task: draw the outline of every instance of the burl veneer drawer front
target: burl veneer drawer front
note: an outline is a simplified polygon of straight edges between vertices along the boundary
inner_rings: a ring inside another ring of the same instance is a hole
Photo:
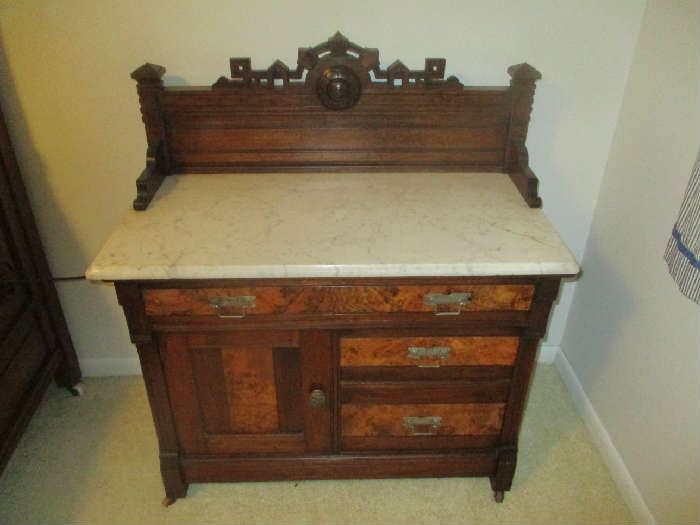
[[[267,286],[245,287],[145,289],[143,293],[146,312],[148,316],[216,316],[228,318],[238,318],[255,315],[276,316],[338,315],[384,313],[431,313],[437,316],[456,316],[464,312],[481,311],[527,311],[531,307],[535,286],[528,284],[479,284],[475,285],[410,285],[388,286]]]
[[[340,367],[422,367],[427,368],[449,366],[512,366],[516,357],[519,341],[518,337],[498,336],[463,336],[461,337],[350,337],[342,338],[340,344]]]
[[[448,449],[492,446],[496,444],[502,427],[505,403],[460,403],[458,404],[343,404],[341,410],[342,446],[344,450],[420,449]]]

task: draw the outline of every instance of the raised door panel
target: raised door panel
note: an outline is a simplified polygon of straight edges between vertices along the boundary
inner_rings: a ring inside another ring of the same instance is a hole
[[[323,333],[290,331],[256,331],[252,332],[165,334],[161,336],[165,369],[178,437],[186,453],[238,454],[253,453],[265,454],[319,452],[326,451],[330,443],[330,412],[327,402],[311,406],[308,399],[312,391],[319,390],[328,398],[330,386],[330,342]]]

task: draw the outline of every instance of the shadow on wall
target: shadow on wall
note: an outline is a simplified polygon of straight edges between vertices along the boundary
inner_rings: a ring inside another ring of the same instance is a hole
[[[40,153],[40,145],[36,145],[25,117],[20,97],[17,92],[13,75],[8,62],[2,33],[0,32],[0,88],[0,100],[20,168],[32,204],[44,247],[48,245],[44,236],[46,230],[64,232],[61,242],[67,249],[75,252],[75,260],[82,261],[88,256],[80,250],[77,233],[71,230],[70,223],[52,194],[51,184],[48,179],[46,165]],[[52,267],[52,254],[47,252],[48,263]],[[46,226],[50,222],[50,229]]]
[[[48,168],[41,152],[41,144],[36,143],[27,119],[5,51],[3,35],[0,31],[0,104],[3,109],[21,170],[29,195],[52,273],[54,277],[82,276],[83,266],[92,254],[86,253],[78,231],[73,226],[53,191],[52,186],[63,179],[59,176],[49,177]],[[113,373],[138,373],[135,354],[129,341],[125,323],[111,284],[68,281],[57,283],[57,290],[84,373],[102,375]],[[51,247],[60,247],[62,259],[76,262],[73,267],[64,269],[56,268],[57,254],[51,252]],[[90,173],[86,171],[79,185],[89,191],[94,191],[95,182],[90,179]]]
[[[21,171],[35,210],[39,206],[44,207],[43,215],[61,223],[61,231],[71,231],[61,209],[51,197],[51,191],[46,179],[46,170],[39,151],[35,145],[23,113],[20,99],[17,93],[2,42],[2,34],[0,34],[0,104],[6,117],[8,127]],[[53,394],[48,395],[52,398],[58,398],[62,407],[50,402],[41,405],[39,411],[55,409],[52,418],[59,417],[67,411],[71,411],[70,405],[76,408],[75,404],[80,403],[82,398],[71,396],[66,390],[52,387]],[[80,488],[91,479],[99,467],[97,456],[93,456],[82,465],[89,467],[80,470],[72,469],[70,483]],[[9,465],[6,476],[12,468],[22,462],[22,455],[26,446],[42,448],[40,443],[32,443],[38,440],[31,432],[32,421],[28,434],[24,438]],[[79,490],[62,499],[62,506],[67,509],[80,509],[82,496]],[[71,462],[70,457],[63,457],[55,450],[43,450],[52,457],[47,458],[47,462]],[[78,246],[75,236],[65,240],[67,245],[74,247]],[[52,478],[53,474],[46,472],[43,480]],[[47,254],[50,263],[52,254]],[[76,255],[76,259],[81,260],[80,255]],[[26,184],[30,178],[32,183]],[[47,432],[54,431],[50,427]]]

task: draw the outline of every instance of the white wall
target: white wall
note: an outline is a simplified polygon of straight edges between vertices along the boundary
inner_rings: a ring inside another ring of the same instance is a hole
[[[669,274],[662,256],[698,149],[700,119],[698,2],[652,0],[647,7],[629,78],[582,265],[585,273],[578,285],[562,345],[565,354],[654,518],[661,523],[698,523],[700,519],[700,459],[699,308],[681,295]]]
[[[277,57],[294,66],[297,46],[316,45],[339,29],[357,43],[379,48],[384,66],[399,58],[412,67],[422,67],[424,56],[447,57],[447,75],[455,74],[468,84],[506,84],[506,67],[526,60],[544,72],[536,96],[529,143],[533,168],[540,178],[545,211],[577,257],[582,255],[644,7],[642,0],[606,2],[542,0],[409,2],[405,0],[361,2],[331,1],[268,2],[144,0],[105,2],[69,0],[22,2],[0,0],[0,96],[55,276],[80,275],[134,197],[134,181],[145,163],[145,142],[134,85],[128,73],[147,60],[167,67],[166,83],[209,84],[227,71],[229,56],[252,55],[254,67],[266,67]],[[120,360],[134,357],[110,286],[67,282],[59,290],[85,371],[118,371]],[[564,291],[552,322],[547,345],[559,345],[572,290],[569,284]]]

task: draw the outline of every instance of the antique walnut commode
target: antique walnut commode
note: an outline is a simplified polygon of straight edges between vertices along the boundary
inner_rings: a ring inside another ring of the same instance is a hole
[[[231,59],[231,78],[220,78],[212,87],[163,87],[164,68],[147,63],[134,71],[148,143],[147,166],[137,182],[136,210],[128,214],[87,271],[89,279],[113,281],[141,362],[159,442],[161,470],[168,503],[185,495],[190,482],[249,480],[448,476],[489,476],[497,502],[511,486],[516,464],[518,434],[537,348],[562,277],[576,275],[580,269],[540,210],[536,178],[529,168],[525,141],[538,71],[525,63],[510,68],[510,87],[466,88],[454,76],[444,80],[445,59],[426,59],[424,71],[409,70],[399,61],[382,70],[377,49],[359,47],[338,33],[322,45],[301,49],[295,71],[278,60],[268,70],[251,70],[250,59]]]

